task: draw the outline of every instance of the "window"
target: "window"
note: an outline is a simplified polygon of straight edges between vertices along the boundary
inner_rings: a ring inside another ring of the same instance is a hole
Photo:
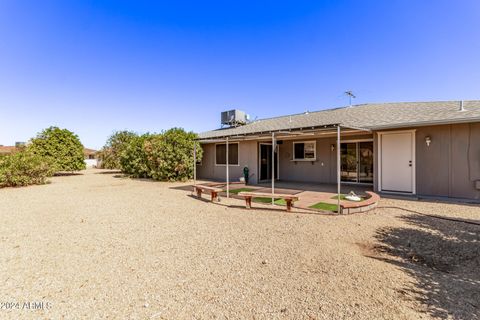
[[[303,161],[303,160],[308,161],[315,161],[316,159],[316,142],[314,141],[306,141],[304,142],[295,142],[293,143],[294,149],[294,155],[293,160],[296,161],[298,160]]]
[[[217,144],[216,147],[216,165],[226,165],[226,144]],[[238,156],[238,143],[229,143],[229,165],[239,165]]]

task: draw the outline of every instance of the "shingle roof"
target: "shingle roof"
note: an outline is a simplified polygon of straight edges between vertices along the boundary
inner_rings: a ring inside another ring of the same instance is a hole
[[[84,148],[83,151],[84,155],[93,155],[97,153],[97,150],[86,148]]]
[[[385,103],[353,105],[355,106],[285,116],[258,120],[239,127],[219,129],[198,134],[200,139],[207,139],[274,131],[336,125],[352,128],[360,128],[374,130],[391,128],[451,123],[472,122],[480,121],[480,99],[471,101],[464,101],[464,111],[460,111],[460,101],[420,102]]]
[[[14,146],[0,146],[0,154],[6,154],[15,152],[18,149]]]

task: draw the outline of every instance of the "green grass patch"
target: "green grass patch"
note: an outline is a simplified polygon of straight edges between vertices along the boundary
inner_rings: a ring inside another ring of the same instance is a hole
[[[340,200],[351,201],[353,200],[346,199],[346,196],[348,195],[342,194],[340,196]],[[336,199],[334,200],[338,199],[338,195],[336,195],[330,198],[331,199]],[[360,197],[362,201],[365,200],[365,197],[361,196]],[[356,202],[358,201],[354,201],[352,202]]]
[[[337,204],[331,204],[323,202],[320,202],[315,204],[311,206],[310,207],[310,208],[322,210],[327,211],[337,211],[338,207]]]
[[[228,191],[233,194],[237,194],[241,192],[250,192],[255,191],[255,189],[249,188],[241,188],[237,189],[232,189]],[[226,190],[223,191],[226,192]]]

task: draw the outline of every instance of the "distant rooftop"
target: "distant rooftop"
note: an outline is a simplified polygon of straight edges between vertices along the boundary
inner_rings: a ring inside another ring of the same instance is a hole
[[[460,101],[413,102],[360,104],[349,107],[338,108],[257,120],[240,127],[219,129],[205,132],[199,134],[199,139],[212,139],[230,136],[238,136],[286,130],[296,130],[317,127],[337,125],[350,128],[359,128],[367,130],[374,130],[440,124],[471,122],[480,122],[480,100],[463,101],[464,111],[460,111]]]
[[[13,146],[0,146],[0,154],[8,154],[13,152],[17,150],[17,147]]]

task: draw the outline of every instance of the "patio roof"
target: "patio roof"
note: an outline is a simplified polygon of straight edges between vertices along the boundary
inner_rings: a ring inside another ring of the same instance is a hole
[[[239,139],[251,136],[257,135],[256,139],[265,138],[271,138],[272,146],[276,146],[277,141],[282,138],[282,135],[296,135],[294,134],[306,135],[310,131],[313,133],[320,131],[327,131],[336,132],[337,174],[337,202],[338,212],[340,212],[341,171],[340,158],[341,134],[342,125],[338,124],[331,124],[329,125],[323,125],[319,127],[312,126],[311,128],[305,128],[307,131],[302,128],[286,130],[270,130],[269,132],[253,133],[235,136],[236,135],[225,136],[223,142],[224,140],[226,148],[225,157],[226,163],[225,167],[226,173],[226,189],[227,199],[230,195],[229,160],[229,149],[230,141],[235,141],[235,138]],[[275,194],[275,166],[272,166],[271,195],[272,205],[274,204]],[[196,143],[194,143],[193,150],[194,186],[196,183],[196,159],[197,148]],[[276,148],[272,147],[272,159],[275,159]],[[212,137],[212,139],[220,140],[223,137]],[[199,138],[200,142],[210,139],[203,139]],[[359,130],[357,127],[355,130]],[[363,129],[367,131],[369,129]]]
[[[356,131],[372,132],[368,129],[348,127],[343,126],[339,124],[331,124],[327,125],[306,127],[273,130],[230,135],[217,136],[206,138],[199,137],[198,140],[203,143],[224,142],[228,138],[230,142],[235,141],[258,140],[272,139],[272,133],[274,134],[276,139],[284,139],[303,136],[314,136],[320,134],[336,134],[338,126],[339,128]]]

